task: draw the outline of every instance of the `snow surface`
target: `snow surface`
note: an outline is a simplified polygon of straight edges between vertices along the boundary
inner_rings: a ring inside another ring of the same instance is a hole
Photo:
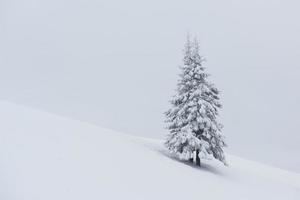
[[[274,168],[227,154],[229,168],[216,161],[204,161],[203,167],[199,168],[177,160],[168,154],[160,141],[130,136],[82,122],[68,119],[6,102],[0,102],[0,200],[50,200],[115,199],[144,200],[170,199],[175,200],[190,199],[256,199],[300,199],[300,174]]]

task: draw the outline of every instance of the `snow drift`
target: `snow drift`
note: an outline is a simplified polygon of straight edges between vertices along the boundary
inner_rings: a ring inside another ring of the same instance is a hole
[[[78,121],[66,119],[58,116],[5,102],[0,102],[0,200],[45,200],[120,199],[138,200],[145,199],[182,199],[273,199],[300,199],[300,175],[295,173],[275,168],[233,156],[227,155],[229,167],[225,167],[216,161],[205,161],[202,168],[195,167],[172,158],[166,151],[161,141],[135,137],[119,133]]]

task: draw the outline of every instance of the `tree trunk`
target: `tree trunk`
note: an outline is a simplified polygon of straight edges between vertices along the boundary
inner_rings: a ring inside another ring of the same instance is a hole
[[[199,151],[197,148],[196,153],[196,164],[197,166],[201,166],[201,163],[199,155]]]

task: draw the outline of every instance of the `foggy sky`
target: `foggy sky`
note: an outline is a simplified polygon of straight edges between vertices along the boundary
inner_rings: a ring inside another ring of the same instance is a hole
[[[136,135],[155,138],[164,138],[167,133],[165,129],[163,112],[168,109],[170,99],[175,92],[179,69],[182,59],[182,51],[187,33],[197,36],[200,41],[202,54],[206,59],[207,71],[212,75],[210,79],[221,90],[223,107],[221,114],[221,120],[224,125],[223,131],[229,145],[228,152],[251,159],[300,172],[300,144],[299,128],[300,96],[299,92],[300,78],[300,24],[299,3],[295,0],[212,1],[161,1],[157,0],[147,1],[129,0],[125,1],[73,0],[0,0],[0,99],[7,100],[40,109]]]

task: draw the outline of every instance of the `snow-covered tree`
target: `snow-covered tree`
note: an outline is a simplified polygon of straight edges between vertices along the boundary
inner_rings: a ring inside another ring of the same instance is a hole
[[[172,107],[165,113],[167,120],[169,132],[165,145],[170,151],[177,154],[182,159],[190,160],[192,163],[195,159],[196,164],[200,166],[200,158],[207,158],[212,157],[226,164],[223,148],[227,146],[221,133],[222,125],[217,121],[218,113],[218,109],[222,107],[219,101],[219,91],[213,84],[208,81],[209,76],[205,71],[203,64],[204,60],[199,53],[199,45],[196,38],[192,43],[188,37],[188,39],[185,46],[182,70],[177,88],[177,93],[171,101]]]

